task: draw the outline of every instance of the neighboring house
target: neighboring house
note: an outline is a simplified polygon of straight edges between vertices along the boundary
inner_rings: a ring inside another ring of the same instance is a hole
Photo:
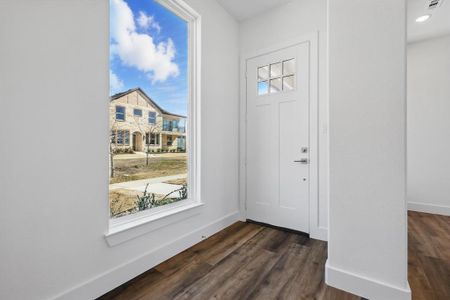
[[[152,152],[163,151],[186,151],[186,117],[184,116],[171,113],[163,109],[158,105],[140,88],[135,88],[124,92],[113,95],[110,100],[110,120],[111,140],[112,144],[115,149],[131,149],[134,151],[147,151],[147,149]]]

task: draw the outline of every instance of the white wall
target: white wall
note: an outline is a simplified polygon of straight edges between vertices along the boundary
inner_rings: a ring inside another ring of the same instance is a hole
[[[329,242],[326,278],[328,284],[352,292],[370,299],[410,299],[410,293],[407,281],[407,228],[405,191],[406,187],[406,54],[405,1],[380,0],[374,1],[344,0],[329,0],[329,65],[330,125],[330,185]]]
[[[203,98],[202,193],[206,206],[202,214],[150,233],[112,248],[108,247],[103,236],[108,226],[108,62],[109,56],[108,1],[2,0],[0,4],[0,81],[2,118],[0,118],[0,237],[0,299],[47,299],[62,294],[62,299],[91,299],[148,269],[158,262],[199,241],[202,234],[209,235],[238,219],[238,108],[239,70],[238,25],[215,1],[187,0],[203,17],[203,43],[202,94]]]
[[[319,73],[318,77],[319,95],[319,210],[318,227],[321,232],[317,238],[326,239],[328,204],[328,111],[326,80],[327,63],[326,61],[327,41],[327,15],[326,0],[295,0],[287,4],[258,16],[242,22],[240,27],[241,33],[240,37],[241,45],[241,56],[251,55],[260,50],[315,32],[319,33]]]
[[[408,64],[407,91],[408,111],[407,115],[408,123],[407,147],[408,151],[408,182],[407,195],[409,208],[413,210],[450,215],[450,116],[450,35],[447,36],[410,44],[407,48]]]

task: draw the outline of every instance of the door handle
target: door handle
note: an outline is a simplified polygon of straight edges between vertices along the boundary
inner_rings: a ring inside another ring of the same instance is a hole
[[[309,163],[308,162],[308,159],[307,158],[303,158],[299,160],[294,160],[294,162],[305,164]]]

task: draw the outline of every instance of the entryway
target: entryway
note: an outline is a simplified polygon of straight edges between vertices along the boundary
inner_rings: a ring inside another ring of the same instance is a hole
[[[142,133],[138,132],[134,132],[132,136],[133,141],[132,143],[133,147],[133,151],[143,151],[143,137]]]
[[[305,41],[247,59],[246,64],[246,73],[247,85],[246,89],[247,107],[246,144],[246,218],[255,221],[309,233],[310,229],[310,181],[316,181],[317,173],[310,173],[311,151],[317,151],[316,146],[311,149],[310,86],[310,67],[317,67],[311,64],[310,57],[311,41]]]

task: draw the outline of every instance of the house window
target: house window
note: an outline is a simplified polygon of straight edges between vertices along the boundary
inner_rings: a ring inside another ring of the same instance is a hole
[[[115,130],[117,131],[112,131],[111,134],[112,143],[119,146],[125,146],[130,144],[130,132],[126,130]]]
[[[179,121],[177,120],[172,120],[164,119],[163,122],[163,131],[178,131],[179,123]]]
[[[172,129],[173,131],[177,131],[178,129],[178,121],[177,120],[173,120],[172,123]]]
[[[156,112],[151,112],[153,111],[149,112],[148,121],[149,124],[156,124]]]
[[[167,146],[172,146],[173,144],[173,140],[172,136],[168,136],[167,139]]]
[[[172,122],[170,120],[164,119],[163,122],[163,131],[172,131]]]
[[[295,58],[286,60],[259,67],[257,71],[257,94],[261,96],[261,95],[272,94],[282,92],[290,91],[294,89],[295,81]]]
[[[146,144],[149,145],[159,145],[159,134],[157,133],[146,133]]]
[[[115,119],[119,121],[125,121],[125,114],[126,110],[125,107],[121,106],[116,106],[115,113]]]
[[[200,148],[200,142],[198,129],[200,120],[200,39],[200,16],[180,0],[149,0],[145,1],[123,0],[110,1],[110,81],[111,107],[115,106],[115,116],[110,117],[111,142],[110,147],[110,186],[109,195],[111,226],[121,226],[126,223],[147,218],[154,220],[159,213],[170,216],[173,208],[178,212],[200,205],[200,157],[197,153]],[[115,122],[116,120],[125,121],[126,113],[123,103],[127,103],[129,109],[133,109],[133,118],[128,118],[126,122]],[[178,178],[176,182],[169,182],[161,177],[174,175]],[[117,184],[122,184],[130,181],[127,189],[118,188]],[[157,118],[157,112],[161,112],[164,118],[161,123]],[[147,122],[142,122],[137,117],[147,117]],[[170,155],[166,152],[180,152],[176,155]],[[169,134],[173,131],[177,131],[176,137]],[[161,183],[164,183],[164,189],[160,190]],[[129,85],[137,88],[128,89]],[[136,106],[138,98],[140,105]]]
[[[177,148],[181,151],[185,151],[186,149],[185,137],[177,137]]]

